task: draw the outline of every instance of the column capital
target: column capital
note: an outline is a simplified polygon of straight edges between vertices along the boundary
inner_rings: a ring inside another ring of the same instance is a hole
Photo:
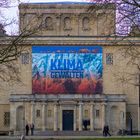
[[[95,106],[95,103],[94,102],[90,102],[91,107],[92,106]]]
[[[42,102],[41,105],[47,105],[47,103],[46,102]]]
[[[108,104],[104,102],[100,104],[103,106],[106,106]]]
[[[35,101],[31,101],[31,105],[35,105]]]
[[[78,103],[79,106],[84,104],[82,101]]]
[[[56,106],[60,104],[59,101],[55,101],[54,100],[53,105],[57,105]]]

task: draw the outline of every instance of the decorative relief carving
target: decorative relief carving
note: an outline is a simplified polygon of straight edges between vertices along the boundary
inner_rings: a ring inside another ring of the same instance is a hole
[[[106,65],[113,65],[113,53],[106,53]]]
[[[24,52],[21,54],[21,58],[22,64],[29,64],[29,58],[30,60],[29,56],[29,53],[28,52]]]

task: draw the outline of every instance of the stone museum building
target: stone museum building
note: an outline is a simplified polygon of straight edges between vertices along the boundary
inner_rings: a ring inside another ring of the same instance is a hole
[[[0,95],[0,131],[10,131],[19,132],[25,130],[25,125],[33,123],[35,126],[35,130],[42,131],[63,131],[67,130],[74,131],[89,131],[102,132],[104,125],[108,125],[112,134],[116,134],[120,130],[130,130],[132,125],[133,132],[139,130],[139,86],[137,86],[139,76],[137,67],[131,63],[129,63],[130,59],[129,57],[123,55],[122,52],[132,44],[139,49],[140,47],[140,38],[129,36],[124,38],[115,36],[116,9],[114,4],[110,4],[98,7],[98,10],[91,12],[87,10],[90,5],[89,3],[34,3],[26,4],[19,4],[19,11],[20,33],[31,31],[31,35],[27,37],[20,43],[18,45],[24,48],[21,55],[17,60],[16,64],[19,69],[21,82],[11,81],[13,82],[1,82]],[[7,46],[9,39],[14,37],[0,37],[1,42],[0,46]],[[96,9],[97,5],[95,4],[92,6]]]

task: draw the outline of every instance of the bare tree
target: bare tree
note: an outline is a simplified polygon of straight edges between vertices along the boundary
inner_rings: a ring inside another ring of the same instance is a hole
[[[140,112],[139,114],[140,108],[140,58],[140,9],[140,1],[138,0],[96,0],[97,3],[100,4],[104,3],[107,4],[111,2],[115,3],[116,9],[116,30],[115,37],[113,38],[115,41],[114,46],[118,46],[113,48],[113,45],[112,47],[115,51],[113,52],[116,58],[115,61],[117,61],[110,70],[112,76],[114,81],[113,82],[121,89],[120,93],[124,93],[127,97],[128,101],[127,102],[127,107],[126,107],[129,111],[129,118],[134,119],[132,115],[130,114],[134,111],[129,108],[130,107],[135,106],[136,111],[137,109],[137,115],[138,120],[137,121],[138,127],[137,129],[139,134],[140,124],[139,120],[140,118]],[[89,7],[89,11],[92,12],[95,10],[92,5]],[[133,95],[135,99],[135,101],[134,102],[132,98]],[[126,42],[122,45],[121,42]],[[134,40],[136,39],[137,41]],[[127,113],[126,116],[128,115]]]
[[[88,10],[91,12],[93,12],[96,10],[104,9],[104,6],[108,5],[108,3],[115,3],[116,6],[117,16],[116,24],[117,28],[116,35],[121,35],[121,36],[125,35],[125,38],[128,34],[132,36],[139,35],[139,11],[140,6],[139,1],[135,0],[96,0],[97,5],[95,10],[92,5],[90,6]],[[13,65],[21,55],[22,51],[24,51],[25,47],[24,49],[21,44],[25,41],[28,37],[33,35],[41,29],[43,25],[42,26],[42,21],[41,21],[33,26],[33,28],[30,28],[32,22],[30,21],[28,25],[25,26],[19,34],[19,35],[7,38],[8,38],[8,45],[2,46],[0,48],[0,64],[2,69],[1,79],[6,80],[13,79],[15,80],[17,76],[18,81],[20,79],[17,75],[19,74],[11,74],[12,78],[7,74],[8,70],[13,73],[15,72],[18,73],[18,68]],[[0,3],[0,7],[5,8],[9,7],[10,3],[9,4],[9,0],[1,0]],[[25,11],[30,7],[27,7],[29,6],[25,7]],[[41,15],[40,15],[36,18],[39,19]],[[33,21],[36,19],[32,18],[31,20]],[[5,33],[3,29],[2,27],[2,32]],[[4,76],[3,72],[7,72],[6,73]],[[131,40],[130,42],[130,43],[132,47]],[[112,6],[112,5],[113,4],[109,5]],[[4,66],[4,67],[1,66],[5,65]],[[129,28],[132,27],[131,29]],[[14,78],[12,77],[15,76]]]
[[[40,14],[38,17],[34,17],[30,19],[29,24],[28,24],[20,31],[18,35],[14,36],[9,36],[5,34],[4,26],[8,26],[0,24],[0,31],[1,35],[0,40],[1,40],[0,51],[0,82],[1,80],[6,82],[12,80],[10,81],[19,82],[19,81],[21,82],[20,76],[20,72],[19,65],[17,65],[17,62],[21,56],[22,52],[28,51],[26,47],[25,49],[22,44],[26,41],[27,38],[36,34],[42,27],[42,22],[37,22],[36,20],[40,18]],[[9,5],[8,0],[3,0],[3,4],[1,1],[0,3],[2,7],[6,7],[6,9]],[[30,8],[29,7],[25,7],[25,12],[26,10],[26,8]],[[32,23],[37,23],[33,25]],[[12,24],[13,22],[9,23]],[[25,13],[26,15],[26,12]]]
[[[0,3],[0,7],[5,7],[10,6],[8,5],[12,2],[8,0],[1,0]]]
[[[96,4],[101,6],[102,4],[102,9],[104,9],[104,6],[109,4],[110,3],[114,3],[116,7],[116,35],[121,36],[127,36],[128,34],[132,36],[138,36],[140,33],[140,1],[138,0],[89,0],[92,2],[96,2]],[[99,10],[92,7],[95,6],[91,4],[91,5],[88,10],[91,12],[96,11],[94,10]],[[138,32],[134,33],[134,29],[136,29],[137,27],[137,31]]]

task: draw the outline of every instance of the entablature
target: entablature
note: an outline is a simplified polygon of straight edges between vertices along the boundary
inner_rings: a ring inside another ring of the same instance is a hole
[[[133,46],[131,45],[135,46],[139,46],[140,44],[140,37],[117,37],[111,36],[113,37],[109,37],[103,36],[105,37],[93,36],[59,36],[35,36],[33,37],[29,37],[23,39],[23,41],[21,36],[21,39],[22,41],[17,42],[17,45],[40,45],[44,46],[51,45],[93,45],[91,46],[95,45],[110,46]],[[11,37],[0,37],[0,41],[1,43],[0,45],[8,45],[12,44],[12,42],[18,38],[20,37],[18,36],[13,36]]]
[[[111,101],[116,102],[125,102],[126,100],[126,95],[122,94],[111,95],[103,94],[94,94],[96,95],[88,94],[72,94],[74,95],[68,94],[70,95],[66,94],[67,95],[61,94],[55,95],[51,94],[45,95],[34,94],[28,95],[24,94],[24,95],[15,94],[11,94],[9,100],[11,102],[33,102],[31,101],[38,102],[78,102],[76,103],[83,102],[113,102]]]

